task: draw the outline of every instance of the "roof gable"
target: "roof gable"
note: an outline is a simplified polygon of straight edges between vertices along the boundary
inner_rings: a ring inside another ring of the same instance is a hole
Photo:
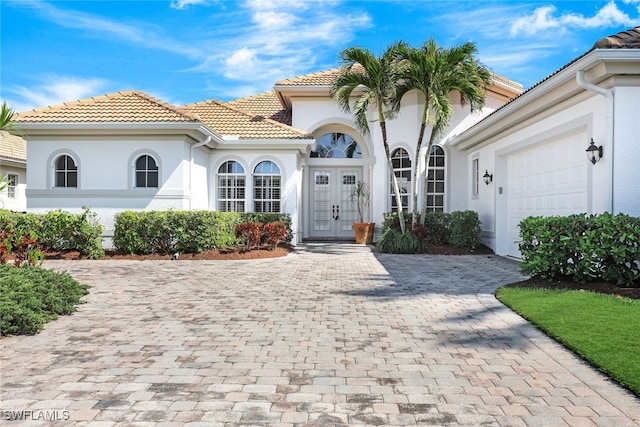
[[[197,122],[198,120],[187,112],[139,91],[124,91],[95,97],[19,113],[13,116],[16,122],[65,123],[101,123],[105,122],[120,123],[148,123],[152,122],[163,123],[169,122],[182,123]]]
[[[226,105],[237,108],[244,111],[249,111],[262,116],[290,126],[292,123],[292,118],[291,111],[284,109],[280,100],[275,91],[270,91],[242,98],[232,101],[226,103]]]
[[[230,105],[214,100],[185,105],[184,108],[200,120],[207,126],[220,135],[236,136],[243,139],[309,139],[313,137],[306,132],[268,118],[263,116],[241,110]]]

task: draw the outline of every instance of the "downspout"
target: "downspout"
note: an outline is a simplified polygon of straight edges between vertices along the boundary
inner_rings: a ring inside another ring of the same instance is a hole
[[[610,165],[610,170],[607,176],[607,183],[609,190],[607,205],[608,205],[608,211],[612,214],[614,214],[614,179],[613,181],[614,163],[614,94],[612,90],[608,90],[586,81],[584,77],[584,70],[579,70],[576,75],[576,81],[579,86],[587,90],[590,90],[606,97],[608,102],[606,121],[607,130],[606,141],[607,153],[605,154]]]
[[[192,208],[192,198],[193,200],[192,187],[193,176],[192,174],[194,163],[194,149],[205,145],[211,142],[212,138],[210,134],[206,139],[190,146],[190,157],[189,180],[189,210],[193,209]]]

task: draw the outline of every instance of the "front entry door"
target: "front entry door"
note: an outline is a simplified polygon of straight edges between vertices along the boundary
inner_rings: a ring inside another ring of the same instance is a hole
[[[314,168],[310,170],[311,176],[311,238],[324,238],[349,239],[353,238],[352,224],[357,221],[357,207],[355,201],[351,199],[351,191],[356,182],[360,179],[362,169],[352,168]]]

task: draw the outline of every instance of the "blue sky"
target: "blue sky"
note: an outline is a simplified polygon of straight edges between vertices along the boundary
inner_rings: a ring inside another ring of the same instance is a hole
[[[338,54],[343,48],[358,45],[379,54],[392,42],[403,40],[417,46],[432,36],[443,46],[448,47],[473,40],[479,48],[479,59],[494,72],[530,87],[589,49],[598,38],[640,25],[640,0],[578,1],[400,1],[278,0],[54,1],[0,0],[0,98],[19,111],[125,90],[137,89],[176,105],[211,99],[228,100],[269,90],[277,80],[340,66]]]

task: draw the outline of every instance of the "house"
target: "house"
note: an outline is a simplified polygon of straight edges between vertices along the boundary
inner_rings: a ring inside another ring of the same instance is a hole
[[[25,192],[26,188],[26,141],[20,137],[9,133],[5,131],[0,131],[0,175],[3,179],[7,187],[0,191],[0,209],[5,209],[17,211],[25,211],[27,205]]]
[[[223,211],[285,212],[291,215],[296,243],[306,239],[350,239],[357,211],[348,193],[358,179],[370,184],[372,197],[365,219],[381,224],[384,213],[395,208],[380,132],[374,125],[370,135],[361,135],[350,115],[343,112],[328,94],[339,68],[275,82],[274,90],[225,103],[212,100],[176,107],[137,91],[115,93],[21,113],[14,118],[27,134],[27,210],[36,212],[59,208],[78,211],[84,205],[97,212],[109,238],[113,231],[113,214],[124,209],[209,209]],[[517,222],[527,216],[609,211],[640,215],[640,200],[632,170],[640,159],[638,147],[640,99],[640,27],[596,42],[594,48],[524,93],[520,85],[497,75],[488,89],[484,109],[472,114],[453,92],[454,114],[450,126],[429,155],[428,178],[419,184],[419,204],[436,211],[474,209],[480,214],[485,242],[499,254],[517,256]],[[395,174],[400,178],[403,206],[410,208],[412,167],[424,171],[427,154],[422,152],[420,165],[412,165],[423,100],[416,92],[407,95],[396,118],[386,123]],[[592,165],[584,154],[591,140],[602,148],[602,161]]]

